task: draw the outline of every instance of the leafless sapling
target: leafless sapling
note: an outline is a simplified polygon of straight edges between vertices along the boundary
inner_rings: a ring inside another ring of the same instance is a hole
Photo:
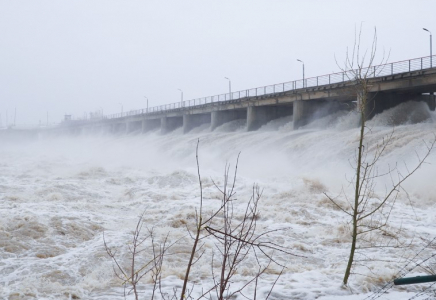
[[[358,145],[353,166],[354,174],[350,182],[354,187],[354,195],[350,197],[342,191],[343,204],[337,197],[326,195],[331,202],[351,219],[351,240],[349,256],[342,284],[347,285],[355,259],[356,250],[364,243],[370,240],[369,235],[376,231],[386,234],[386,229],[393,207],[402,188],[402,184],[422,166],[435,145],[435,138],[429,142],[424,142],[426,149],[421,156],[417,154],[417,162],[414,167],[410,169],[406,164],[403,172],[397,165],[392,167],[388,166],[387,171],[380,171],[381,158],[386,151],[387,147],[392,143],[394,136],[394,130],[387,136],[375,145],[368,145],[366,136],[371,133],[371,128],[367,128],[367,118],[374,108],[372,80],[381,70],[374,64],[377,47],[377,35],[375,29],[370,52],[361,50],[361,41],[362,27],[359,32],[355,34],[355,42],[352,52],[347,51],[344,64],[341,68],[352,84],[351,86],[357,99],[357,111],[360,117]],[[384,195],[379,196],[375,190],[378,182],[384,179],[389,179],[390,184],[386,186]],[[371,242],[369,246],[375,246]]]
[[[133,293],[135,300],[139,300],[139,292],[138,287],[139,283],[146,275],[150,276],[153,283],[152,298],[153,300],[160,284],[163,260],[166,252],[172,245],[168,245],[168,234],[161,242],[157,243],[153,228],[147,228],[147,233],[143,235],[143,222],[144,212],[140,215],[135,229],[132,233],[132,239],[128,246],[128,250],[130,254],[128,258],[128,266],[122,262],[126,257],[117,257],[117,251],[112,249],[108,244],[103,233],[104,246],[107,253],[112,260],[114,273],[123,283],[125,296]],[[145,263],[143,259],[145,256]]]

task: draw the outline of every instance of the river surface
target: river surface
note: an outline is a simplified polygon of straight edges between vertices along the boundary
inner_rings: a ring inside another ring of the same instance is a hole
[[[182,134],[181,129],[165,135],[154,132],[121,136],[74,136],[41,137],[36,140],[0,140],[0,299],[123,299],[123,282],[114,275],[113,263],[105,251],[103,236],[124,267],[129,267],[129,247],[139,216],[143,213],[143,235],[153,228],[156,245],[168,235],[168,244],[174,243],[163,263],[162,290],[170,295],[174,289],[180,291],[192,242],[187,230],[195,227],[195,215],[199,208],[200,194],[196,161],[196,147],[199,140],[199,162],[203,188],[204,209],[208,214],[219,206],[221,195],[216,185],[222,188],[224,171],[227,163],[232,179],[237,157],[240,152],[235,191],[234,216],[239,221],[252,194],[253,184],[258,184],[263,192],[259,205],[258,233],[274,230],[264,237],[293,253],[269,252],[278,262],[286,267],[277,282],[269,299],[362,299],[370,297],[406,267],[408,276],[428,274],[429,269],[436,271],[435,260],[427,260],[420,269],[416,264],[432,255],[436,245],[425,246],[436,236],[436,152],[431,154],[424,165],[405,182],[392,209],[385,235],[373,235],[375,245],[385,245],[389,235],[395,235],[401,246],[395,247],[373,247],[361,251],[348,289],[341,286],[350,247],[349,217],[328,200],[325,193],[345,203],[344,195],[352,197],[354,161],[359,139],[358,118],[354,113],[340,113],[314,121],[299,130],[293,130],[291,117],[273,121],[254,132],[246,132],[242,120],[226,123],[212,132],[205,126],[196,128],[187,134]],[[369,158],[375,153],[377,144],[392,133],[392,138],[378,162],[379,175],[395,167],[403,174],[414,167],[426,151],[426,147],[436,136],[436,115],[420,103],[406,103],[376,116],[369,124],[364,146]],[[219,267],[217,241],[209,237],[204,239],[203,254],[191,272],[189,287],[194,298],[213,284],[212,269]],[[238,289],[251,279],[258,267],[252,252],[237,270],[230,289]],[[279,265],[272,264],[258,282],[257,298],[264,300],[281,269]],[[391,287],[381,299],[409,299],[428,286],[415,285],[406,287]],[[384,195],[391,182],[390,177],[379,177],[375,182],[375,197]],[[152,281],[147,275],[140,284],[140,299],[151,299]],[[140,265],[153,255],[148,247],[137,259]],[[249,299],[253,297],[254,286],[250,285],[244,293]],[[264,266],[268,260],[260,254],[259,263]],[[234,299],[247,299],[240,294]],[[406,263],[412,259],[414,268]],[[426,299],[427,294],[415,299]]]

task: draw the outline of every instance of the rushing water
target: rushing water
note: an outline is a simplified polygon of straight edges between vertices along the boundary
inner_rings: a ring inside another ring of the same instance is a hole
[[[211,133],[207,126],[196,128],[184,136],[179,129],[165,136],[153,131],[145,135],[57,137],[9,142],[0,141],[0,299],[121,299],[123,295],[122,283],[113,273],[113,265],[104,248],[103,233],[109,246],[116,251],[121,263],[128,265],[128,246],[139,215],[145,211],[143,232],[153,226],[157,242],[168,234],[170,243],[177,241],[164,261],[162,287],[167,293],[181,286],[192,241],[187,234],[187,227],[192,229],[200,195],[195,156],[196,145],[199,139],[199,159],[202,178],[205,210],[209,211],[219,205],[220,194],[214,184],[222,185],[226,162],[233,168],[240,151],[236,188],[235,217],[240,217],[245,204],[250,199],[253,182],[263,188],[258,225],[260,231],[282,229],[271,233],[268,238],[302,258],[277,252],[273,256],[287,268],[277,282],[270,299],[363,299],[391,279],[436,233],[436,183],[435,152],[428,158],[428,162],[407,181],[391,213],[389,231],[397,233],[401,241],[412,246],[400,248],[370,248],[365,254],[371,259],[356,267],[349,290],[341,287],[350,241],[346,215],[329,202],[324,193],[336,196],[343,190],[351,196],[348,181],[353,175],[353,162],[358,140],[357,115],[340,113],[315,121],[293,132],[291,118],[285,118],[273,121],[254,132],[245,132],[243,121],[234,121],[223,125]],[[394,131],[393,139],[379,163],[381,172],[397,164],[400,170],[413,167],[417,162],[417,155],[424,155],[426,143],[434,139],[436,114],[420,103],[406,103],[380,114],[368,123],[371,130],[366,139],[368,153],[373,153],[375,144]],[[191,273],[191,283],[195,283],[193,295],[199,295],[201,288],[212,285],[211,265],[214,241],[206,238],[203,255]],[[232,287],[242,286],[256,270],[255,258],[250,255],[237,271]],[[263,300],[281,268],[272,265],[258,283],[258,298]],[[410,286],[406,289],[392,288],[383,299],[408,299],[422,287]],[[147,276],[140,285],[142,299],[150,299],[151,281]],[[380,179],[375,191],[383,193],[390,180]],[[420,256],[430,255],[432,249],[426,249]],[[140,259],[145,259],[152,254],[148,250]],[[413,274],[423,274],[423,269],[415,269]],[[250,286],[247,295],[253,292]]]

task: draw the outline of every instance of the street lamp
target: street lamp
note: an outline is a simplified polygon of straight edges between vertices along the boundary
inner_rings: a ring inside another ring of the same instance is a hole
[[[147,104],[146,109],[147,114],[148,112],[148,97],[144,96],[145,99],[146,97]]]
[[[231,80],[227,77],[223,77],[229,81],[229,99],[232,100],[231,85]]]
[[[119,103],[117,104],[121,105],[121,118],[123,115],[123,104]]]
[[[181,89],[177,89],[181,92],[181,100],[180,107],[182,107],[183,103],[183,91]]]
[[[303,89],[305,86],[305,73],[304,62],[302,60],[298,59],[296,60],[302,63],[303,71]]]
[[[430,65],[432,68],[432,35],[431,31],[425,28],[422,29],[430,33]]]

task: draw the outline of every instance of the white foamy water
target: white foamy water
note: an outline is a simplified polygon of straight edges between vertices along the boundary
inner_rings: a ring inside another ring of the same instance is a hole
[[[269,234],[268,239],[287,248],[302,258],[280,253],[273,254],[286,268],[269,299],[363,299],[392,278],[436,233],[436,167],[436,153],[432,154],[425,165],[403,186],[408,192],[402,191],[391,214],[389,231],[396,233],[402,242],[412,245],[404,248],[373,248],[364,253],[374,261],[357,265],[348,290],[341,287],[350,245],[347,217],[327,200],[324,191],[336,197],[343,188],[348,195],[352,195],[347,179],[353,176],[352,163],[358,140],[357,118],[355,114],[338,113],[315,121],[301,129],[293,131],[291,117],[273,121],[254,132],[244,132],[241,121],[228,122],[210,133],[207,127],[197,128],[184,136],[179,129],[165,136],[153,131],[145,135],[60,137],[18,142],[0,142],[0,299],[123,299],[122,282],[114,276],[111,261],[104,250],[103,233],[109,246],[118,250],[117,255],[127,265],[128,246],[139,215],[145,211],[143,227],[154,227],[157,242],[169,234],[169,242],[180,240],[163,263],[163,290],[169,292],[181,286],[192,242],[185,227],[192,228],[200,194],[196,171],[195,150],[198,138],[205,210],[209,211],[219,205],[219,193],[212,183],[222,184],[226,161],[234,167],[237,156],[241,151],[236,186],[235,216],[239,217],[251,194],[253,182],[259,184],[263,191],[260,207],[259,230],[283,229]],[[373,145],[392,132],[392,120],[403,120],[394,128],[394,138],[380,161],[380,172],[398,163],[400,170],[413,166],[425,150],[425,143],[434,140],[436,115],[418,103],[406,103],[408,109],[394,108],[379,115],[367,124],[372,128],[366,139],[371,154]],[[195,283],[193,296],[212,284],[211,267],[213,239],[205,239],[205,253],[191,273],[191,282]],[[232,287],[242,286],[256,270],[255,258],[250,256],[239,269]],[[393,287],[382,299],[408,299],[422,289],[423,284],[403,288]],[[260,280],[258,298],[263,300],[281,268],[273,265]],[[151,291],[150,279],[146,278],[141,284],[141,299],[149,299]],[[383,193],[388,180],[377,183],[376,192]],[[139,259],[143,263],[152,254],[147,250]],[[415,269],[413,275],[424,274],[423,269]],[[434,248],[423,251],[422,256],[429,255]],[[405,111],[414,117],[403,115]]]

